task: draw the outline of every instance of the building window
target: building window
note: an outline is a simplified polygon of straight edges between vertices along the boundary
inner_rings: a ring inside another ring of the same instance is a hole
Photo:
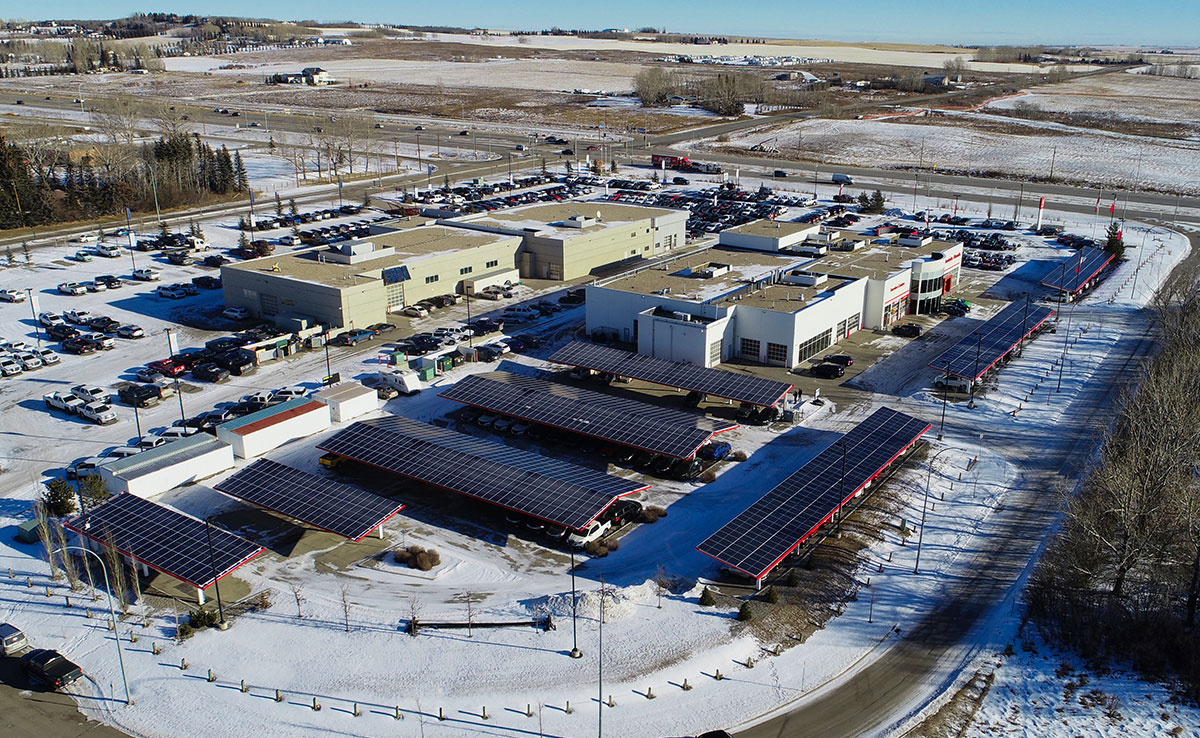
[[[721,362],[722,354],[722,341],[719,339],[709,345],[709,362],[710,366],[715,366]]]
[[[850,316],[847,321],[847,335],[855,332],[859,330],[861,326],[861,313],[857,313]]]
[[[767,342],[767,362],[773,364],[785,365],[787,362],[788,348],[786,345]]]
[[[498,266],[498,260],[491,260],[486,262],[485,268],[492,268]]]
[[[760,353],[761,343],[758,339],[741,338],[740,343],[740,354],[744,357],[758,360]]]
[[[830,346],[832,342],[832,329],[826,329],[826,330],[802,343],[799,347],[797,361],[801,362],[811,357]]]
[[[439,279],[439,275],[433,275],[425,277],[425,284],[431,284],[437,282]]]
[[[472,273],[474,267],[470,266],[460,268],[460,275],[464,275]]]

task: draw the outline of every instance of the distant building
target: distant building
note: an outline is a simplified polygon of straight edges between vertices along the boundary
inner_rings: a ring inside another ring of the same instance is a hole
[[[268,84],[305,84],[315,86],[323,86],[332,84],[336,81],[324,70],[318,67],[310,67],[298,72],[277,73],[268,76],[265,81]]]

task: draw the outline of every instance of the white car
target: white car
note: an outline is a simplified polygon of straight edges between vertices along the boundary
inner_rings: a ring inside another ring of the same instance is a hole
[[[15,376],[21,374],[23,370],[22,366],[10,355],[0,355],[0,375],[5,376]]]
[[[143,449],[129,446],[123,447],[115,447],[106,451],[103,455],[104,458],[114,458],[118,459],[136,455],[142,452]]]
[[[79,415],[95,422],[101,425],[105,425],[117,422],[118,419],[116,414],[109,405],[104,402],[91,402],[83,406],[79,411]]]
[[[158,436],[169,442],[170,441],[186,438],[199,432],[199,428],[182,426],[172,426],[162,431]]]
[[[49,408],[61,410],[73,414],[78,414],[80,410],[86,403],[81,399],[71,394],[60,392],[51,392],[43,395],[44,404]]]
[[[145,334],[144,330],[138,326],[130,324],[122,324],[117,329],[117,335],[123,338],[128,338],[132,339],[143,338]]]
[[[80,384],[71,388],[71,394],[76,397],[88,403],[92,403],[104,399],[107,394],[104,389],[96,385]]]
[[[80,262],[92,262],[92,257],[90,253],[84,250],[78,250],[71,258],[74,260]]]
[[[301,386],[291,386],[276,391],[272,393],[271,398],[287,400],[306,396],[307,390]]]
[[[103,244],[96,247],[96,251],[99,255],[110,258],[118,258],[121,254],[119,247],[109,244]]]
[[[57,288],[60,293],[70,295],[81,295],[86,294],[87,290],[85,286],[72,282],[60,283]]]
[[[402,310],[402,314],[410,317],[423,318],[428,317],[429,313],[425,308],[415,305],[411,305],[406,307]]]
[[[115,347],[115,339],[100,332],[88,332],[79,337],[97,344],[102,349],[111,349]]]
[[[65,325],[66,323],[62,316],[54,313],[46,312],[38,314],[38,322],[45,327],[51,327],[57,325]]]
[[[133,269],[132,276],[136,279],[142,281],[155,281],[160,280],[161,276],[159,271],[151,268]]]
[[[7,342],[0,342],[0,351],[16,354],[17,353],[30,351],[33,347],[24,341],[18,340],[19,341]]]
[[[183,290],[173,286],[164,286],[156,287],[156,294],[161,297],[172,299],[181,299],[187,296]]]
[[[81,284],[90,292],[105,292],[108,288],[105,283],[96,281],[90,281]]]
[[[573,531],[568,537],[569,544],[575,547],[580,548],[593,541],[597,540],[602,537],[610,531],[612,527],[611,521],[601,521],[597,520],[592,522],[587,528],[582,531]]]
[[[137,448],[143,450],[149,450],[165,444],[168,439],[157,435],[146,435],[139,439],[135,446]]]
[[[28,351],[24,351],[16,354],[15,359],[22,367],[25,371],[29,371],[41,368],[44,362],[39,357]]]
[[[158,388],[160,399],[176,395],[175,384],[177,380],[163,376],[149,383],[154,385]]]
[[[225,317],[232,320],[244,320],[250,317],[249,311],[246,307],[234,306],[225,309],[221,314]]]
[[[83,234],[77,237],[75,240],[80,243],[93,243],[98,241],[99,239],[97,234],[87,233],[89,234]]]
[[[66,321],[77,324],[84,324],[97,317],[88,310],[68,310],[63,315]]]
[[[163,376],[161,373],[148,367],[140,367],[135,373],[136,379],[140,382],[147,383],[151,383]]]
[[[26,293],[16,290],[7,289],[3,290],[0,290],[0,301],[15,303],[26,301],[27,297]]]
[[[32,352],[41,359],[44,365],[48,366],[60,363],[61,359],[60,355],[54,351],[48,348],[35,348]]]

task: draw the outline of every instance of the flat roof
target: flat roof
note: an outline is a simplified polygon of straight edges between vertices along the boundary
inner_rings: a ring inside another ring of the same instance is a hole
[[[226,265],[222,268],[282,276],[337,287],[350,287],[365,281],[377,281],[379,270],[415,261],[422,257],[505,242],[519,237],[509,235],[475,231],[438,225],[427,225],[368,237],[360,240],[373,242],[377,248],[393,248],[396,253],[351,264],[322,260],[321,255],[330,252],[330,247],[322,246]]]
[[[239,418],[222,423],[219,427],[238,435],[246,435],[280,423],[324,408],[326,404],[304,397],[297,397],[274,406],[251,413]]]
[[[566,201],[554,203],[538,204],[491,212],[482,217],[462,219],[464,223],[487,224],[510,229],[532,229],[565,237],[582,233],[598,231],[611,226],[626,224],[683,211],[616,203],[605,201]],[[583,229],[560,225],[564,221],[576,215],[594,219],[600,213],[600,221]]]
[[[184,438],[175,440],[137,454],[113,461],[103,465],[114,474],[124,479],[136,478],[209,453],[220,447],[229,445],[208,434],[201,432]]]
[[[742,305],[784,312],[794,313],[804,309],[824,296],[839,288],[856,280],[857,278],[840,279],[836,276],[831,276],[825,284],[808,286],[791,283],[782,283],[770,285],[759,289],[744,292],[719,301],[717,304]]]
[[[896,245],[885,245],[867,242],[865,246],[855,251],[831,251],[803,266],[803,270],[812,272],[851,277],[868,277],[874,279],[883,279],[905,268],[914,260],[928,258],[933,254],[960,244],[956,242],[936,241],[922,247],[912,247]]]
[[[697,302],[713,300],[754,280],[767,277],[774,273],[794,268],[808,261],[809,257],[788,256],[758,251],[729,250],[722,248],[713,248],[696,255],[671,261],[662,268],[648,268],[631,275],[602,285],[607,288],[643,294],[666,294],[672,298]],[[699,271],[712,262],[730,266],[729,272],[712,278],[688,276],[688,269]],[[795,286],[796,293],[803,288]]]
[[[322,401],[340,402],[367,395],[377,396],[377,390],[366,386],[358,382],[345,382],[340,384],[331,386],[314,393],[312,397]]]
[[[783,221],[764,219],[759,219],[731,228],[725,229],[722,233],[733,233],[766,238],[777,238],[815,231],[820,228],[820,224],[814,223],[802,223],[791,221]]]

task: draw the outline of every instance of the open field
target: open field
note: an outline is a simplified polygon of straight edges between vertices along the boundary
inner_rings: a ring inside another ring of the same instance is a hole
[[[1047,111],[1070,113],[1101,113],[1127,118],[1176,123],[1200,120],[1200,80],[1194,80],[1136,74],[1105,74],[1053,84],[1043,85],[1032,91],[1023,91],[1021,95],[992,102],[988,107],[1010,109],[1022,104],[1036,106]]]

